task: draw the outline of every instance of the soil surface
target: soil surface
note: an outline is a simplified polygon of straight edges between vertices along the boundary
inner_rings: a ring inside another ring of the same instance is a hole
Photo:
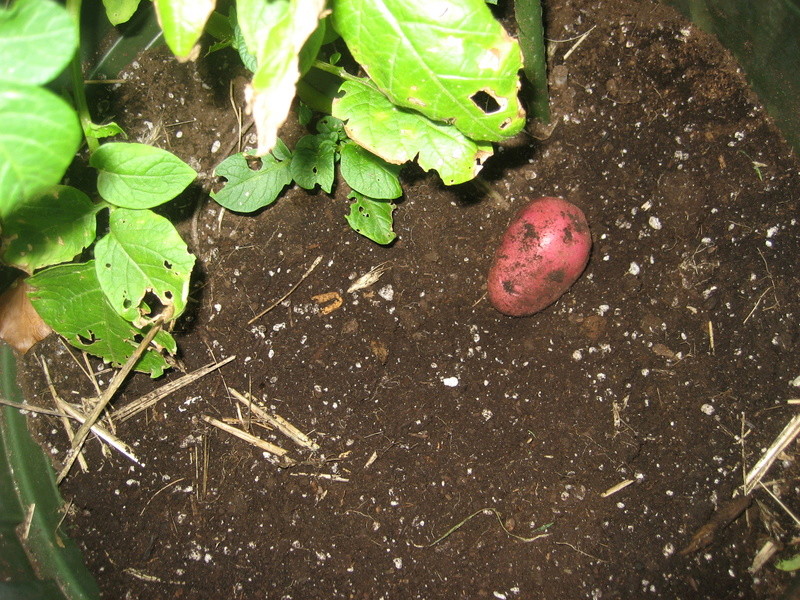
[[[240,106],[244,79],[231,52],[179,66],[163,49],[144,54],[127,72],[106,108],[133,138],[169,148],[202,172],[198,184],[170,208],[199,263],[191,311],[176,327],[182,362],[188,371],[235,355],[234,361],[115,427],[145,467],[89,442],[86,474],[76,467],[60,488],[71,509],[67,522],[106,598],[446,599],[459,598],[778,598],[794,581],[773,562],[751,570],[755,556],[770,538],[782,559],[798,553],[797,526],[771,494],[800,515],[800,480],[796,442],[783,453],[748,500],[741,501],[743,478],[797,412],[786,400],[800,395],[800,275],[800,164],[760,106],[731,57],[713,40],[659,4],[618,0],[561,0],[546,3],[555,126],[534,128],[501,147],[481,174],[496,195],[470,184],[449,188],[412,166],[405,170],[405,195],[394,215],[398,241],[383,248],[349,230],[345,184],[332,197],[295,188],[255,216],[224,212],[205,193],[220,186],[212,169],[239,146],[240,127],[229,97]],[[485,279],[496,245],[514,213],[534,197],[565,196],[585,211],[595,243],[588,269],[564,297],[534,317],[501,316],[485,299]],[[57,390],[68,399],[93,395],[93,385],[56,339],[48,339],[22,360],[29,402],[50,405],[38,357],[47,360]],[[320,445],[312,452],[261,426],[229,390],[249,392]],[[261,450],[208,424],[202,416],[227,419],[286,449],[297,464],[281,468]],[[35,417],[39,439],[58,462],[68,445],[57,419]],[[113,405],[118,409],[181,373],[175,370],[156,382],[137,374]],[[380,264],[386,269],[376,283],[348,293],[355,280]],[[303,131],[290,123],[281,136],[291,148]],[[90,360],[102,387],[111,378],[97,359]],[[287,299],[251,323],[247,323],[299,284]]]

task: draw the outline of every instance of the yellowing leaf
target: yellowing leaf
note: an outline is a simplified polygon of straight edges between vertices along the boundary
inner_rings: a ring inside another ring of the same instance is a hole
[[[216,4],[216,0],[155,0],[155,4],[158,20],[163,30],[165,39],[171,51],[175,54],[179,61],[193,60],[197,55],[195,45],[202,34],[206,23]]]
[[[285,121],[295,95],[296,85],[300,76],[298,56],[305,42],[318,26],[325,7],[325,0],[289,0],[270,2],[259,0],[240,0],[237,4],[238,20],[248,48],[257,59],[257,68],[252,81],[245,91],[248,109],[253,115],[258,137],[256,154],[262,156],[271,151],[276,142],[278,129]]]
[[[20,353],[26,353],[34,344],[48,336],[52,331],[35,310],[30,301],[27,294],[30,288],[23,279],[19,279],[7,290],[0,297],[0,338],[2,339]]]

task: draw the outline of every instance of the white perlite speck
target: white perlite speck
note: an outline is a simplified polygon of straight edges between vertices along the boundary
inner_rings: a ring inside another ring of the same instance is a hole
[[[444,385],[448,387],[454,387],[458,386],[460,380],[456,377],[445,377],[447,378],[442,378],[441,380]]]

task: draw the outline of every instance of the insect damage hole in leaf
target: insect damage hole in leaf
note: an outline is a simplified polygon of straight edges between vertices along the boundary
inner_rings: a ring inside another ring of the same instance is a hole
[[[496,113],[501,110],[503,107],[492,94],[484,90],[479,90],[473,94],[470,98],[475,105],[486,114],[489,115]]]

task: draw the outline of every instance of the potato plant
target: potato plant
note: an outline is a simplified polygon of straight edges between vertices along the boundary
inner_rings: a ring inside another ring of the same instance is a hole
[[[252,72],[246,100],[257,130],[257,148],[226,158],[215,171],[226,183],[213,197],[226,209],[250,213],[275,201],[290,183],[331,192],[337,165],[353,199],[347,219],[353,229],[382,245],[396,238],[392,226],[393,200],[403,195],[398,173],[404,164],[414,160],[425,170],[435,170],[447,186],[473,179],[493,152],[492,144],[519,133],[527,117],[518,97],[523,54],[517,40],[508,35],[482,0],[444,0],[420,3],[400,0],[240,0],[218,7],[214,0],[152,0],[166,43],[179,61],[199,58],[201,37],[207,33],[216,39],[210,50],[232,45]],[[151,210],[178,196],[197,176],[185,162],[163,149],[111,139],[125,136],[116,124],[95,124],[86,100],[79,58],[81,0],[16,0],[0,11],[0,210],[0,268],[19,274],[30,288],[29,300],[43,321],[72,344],[115,364],[124,363],[164,309],[176,319],[185,309],[195,259],[171,223]],[[177,351],[174,338],[162,330],[136,367],[156,378],[169,364],[164,354]],[[297,97],[302,121],[314,129],[290,150],[277,136]],[[97,185],[85,190],[63,183],[65,172],[74,161],[84,161],[97,172]],[[139,7],[139,0],[102,0],[113,25],[127,21]],[[69,94],[55,94],[55,79],[69,80]],[[527,7],[525,34],[541,19]],[[247,161],[260,158],[256,170]],[[525,56],[536,47],[527,43]]]

